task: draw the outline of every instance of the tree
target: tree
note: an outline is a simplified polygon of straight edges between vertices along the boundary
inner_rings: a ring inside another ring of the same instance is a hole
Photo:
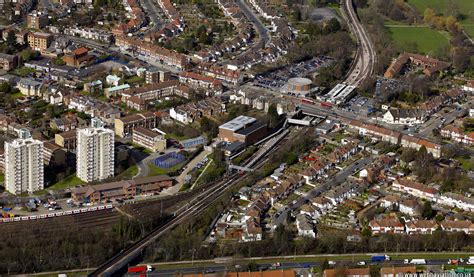
[[[415,159],[416,155],[416,151],[414,149],[408,148],[404,148],[402,152],[401,157],[400,157],[403,162],[408,163],[412,162]]]
[[[6,42],[8,46],[12,46],[16,45],[16,39],[15,32],[12,30],[8,32]]]
[[[423,18],[424,22],[429,24],[429,22],[430,24],[435,16],[435,13],[433,9],[429,8],[426,8],[424,12],[424,16]]]
[[[279,115],[276,106],[273,104],[271,104],[268,109],[269,121],[269,127],[271,128],[275,127],[279,120]]]
[[[425,201],[423,208],[422,213],[423,218],[428,219],[434,218],[433,217],[435,213],[433,209],[430,201]]]
[[[34,51],[29,49],[26,49],[22,51],[21,50],[20,55],[23,61],[27,62],[28,61],[33,60],[39,57],[39,53],[38,51]]]
[[[339,22],[336,18],[332,18],[327,22],[326,26],[325,31],[326,29],[326,33],[334,33],[340,30],[341,30],[341,26]]]

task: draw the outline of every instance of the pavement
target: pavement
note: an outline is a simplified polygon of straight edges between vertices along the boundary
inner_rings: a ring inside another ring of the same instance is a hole
[[[351,164],[342,170],[337,173],[329,179],[322,185],[315,188],[309,191],[305,194],[301,196],[297,199],[295,204],[290,203],[285,208],[278,211],[275,215],[279,213],[279,216],[273,218],[272,222],[274,226],[277,226],[284,223],[287,217],[287,213],[297,209],[315,197],[318,196],[324,192],[329,190],[345,181],[347,177],[362,169],[373,161],[373,157],[365,157]]]

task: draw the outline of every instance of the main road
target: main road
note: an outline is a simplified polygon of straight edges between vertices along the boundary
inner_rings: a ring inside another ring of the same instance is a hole
[[[352,0],[342,0],[342,12],[352,33],[357,40],[358,48],[355,59],[352,65],[351,70],[343,83],[348,85],[359,86],[365,79],[373,74],[376,57],[376,53],[374,47],[366,30],[362,25],[354,9]]]

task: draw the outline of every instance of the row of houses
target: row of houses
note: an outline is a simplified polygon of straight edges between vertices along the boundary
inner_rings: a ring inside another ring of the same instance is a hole
[[[245,207],[230,211],[226,213],[219,219],[214,228],[213,232],[217,238],[234,239],[247,242],[261,240],[263,236],[263,229],[261,225],[261,221],[270,207],[277,205],[278,201],[286,198],[303,184],[300,179],[289,176],[284,176],[286,177],[276,180],[269,178],[263,180],[251,187],[244,187],[239,190],[238,194],[239,200],[247,203]],[[278,226],[273,226],[273,229]]]
[[[145,177],[128,180],[106,183],[95,185],[90,185],[77,188],[74,188],[71,193],[72,199],[77,202],[98,203],[121,199],[126,199],[140,195],[149,195],[160,192],[160,191],[173,185],[173,179],[166,175],[159,175],[157,176]]]
[[[123,36],[117,36],[115,42],[115,43],[122,51],[129,50],[138,55],[138,59],[139,58],[147,60],[151,60],[155,62],[164,64],[182,71],[188,69],[189,65],[189,59],[184,55],[168,49],[149,43],[144,42],[140,40]]]
[[[145,37],[145,41],[153,43],[156,42],[162,42],[175,36],[182,32],[186,27],[184,20],[180,14],[173,5],[173,3],[169,0],[158,0],[158,4],[166,16],[168,18],[169,22],[163,26],[160,30],[148,33]]]
[[[474,144],[474,132],[464,133],[460,128],[453,125],[448,125],[444,127],[443,127],[440,132],[442,137],[448,139],[450,139],[458,143],[467,144],[465,145],[470,145]]]
[[[184,124],[189,124],[197,120],[198,120],[204,116],[211,117],[219,115],[226,111],[226,105],[221,99],[216,97],[212,97],[195,102],[184,104],[170,109],[169,114],[170,118]]]
[[[362,122],[358,120],[351,120],[346,123],[350,130],[355,130],[361,135],[366,136],[370,136],[377,140],[385,141],[394,144],[398,144],[404,147],[413,149],[418,150],[423,146],[426,148],[427,152],[432,154],[436,158],[441,157],[441,145],[424,139],[409,135],[403,134],[399,132],[375,125]]]
[[[399,178],[393,182],[391,187],[393,190],[412,195],[418,198],[422,198],[442,205],[459,208],[463,210],[468,211],[474,212],[474,201],[471,197],[467,197],[460,194],[450,192],[441,194],[439,192],[436,188],[422,184],[423,183],[416,182],[407,178]]]
[[[430,234],[439,229],[448,232],[463,232],[467,234],[474,234],[474,223],[468,220],[445,220],[438,223],[434,220],[413,220],[407,221],[404,225],[396,216],[383,216],[377,219],[374,219],[369,222],[369,226],[373,234],[389,233],[400,234],[406,233],[410,235],[415,234]]]
[[[112,33],[116,36],[123,36],[128,34],[139,30],[139,29],[147,24],[147,18],[138,1],[134,0],[124,0],[123,3],[124,7],[127,12],[127,18],[130,20],[126,23],[119,24],[112,28]]]
[[[326,155],[322,155],[319,153],[320,149],[324,147],[324,145],[320,146],[313,150],[307,155],[302,158],[299,162],[304,162],[309,165],[306,170],[305,170],[299,174],[305,179],[307,183],[312,183],[314,180],[324,178],[322,177],[327,177],[327,173],[330,169],[334,168],[339,164],[348,159],[361,150],[358,146],[359,143],[358,140],[351,140],[336,148],[330,153]]]

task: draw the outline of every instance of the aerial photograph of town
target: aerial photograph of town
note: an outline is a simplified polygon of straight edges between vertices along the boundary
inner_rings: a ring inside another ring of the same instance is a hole
[[[0,0],[0,276],[35,276],[52,277],[83,276],[241,277],[373,277],[444,276],[474,277],[474,0]]]

